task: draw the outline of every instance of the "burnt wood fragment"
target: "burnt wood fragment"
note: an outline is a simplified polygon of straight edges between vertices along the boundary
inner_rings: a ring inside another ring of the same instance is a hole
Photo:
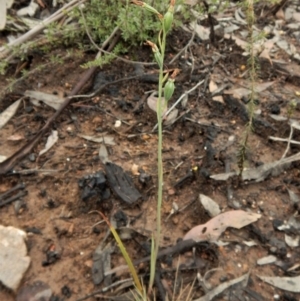
[[[117,196],[122,200],[127,203],[131,205],[139,201],[142,197],[142,196],[139,191],[135,188],[134,184],[130,176],[119,166],[113,163],[110,163],[110,162],[105,164],[105,169],[108,182],[110,187]]]

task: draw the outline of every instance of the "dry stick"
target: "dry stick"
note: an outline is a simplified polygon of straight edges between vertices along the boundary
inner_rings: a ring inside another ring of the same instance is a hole
[[[19,192],[15,195],[5,200],[0,201],[0,208],[5,206],[6,205],[18,200],[22,197],[27,195],[27,191],[21,191]]]
[[[196,31],[196,28],[197,22],[195,22],[194,29],[192,33],[192,36],[187,44],[179,51],[169,63],[170,64],[171,64],[185,51],[186,51],[187,48],[190,47],[190,46],[194,39]]]
[[[87,0],[74,0],[69,3],[68,3],[52,15],[30,30],[20,37],[4,46],[0,48],[0,59],[2,59],[6,56],[11,52],[11,47],[19,45],[32,38],[42,31],[45,27],[51,23],[56,21],[63,17],[66,13],[70,11],[80,4],[81,4]]]
[[[290,144],[293,144],[300,145],[300,142],[295,140],[291,140],[287,138],[282,138],[273,136],[269,136],[269,139],[275,141],[286,142],[290,142]]]
[[[48,119],[46,123],[43,127],[36,135],[36,136],[27,143],[20,149],[10,157],[4,161],[0,163],[0,175],[6,174],[9,171],[22,159],[27,155],[38,142],[39,140],[44,134],[52,123],[70,103],[72,99],[68,97],[64,99],[64,102],[60,108]],[[85,84],[92,76],[96,72],[97,67],[92,67],[85,72],[81,79],[76,85],[70,94],[71,96],[76,94],[82,89]],[[118,32],[120,28],[116,27],[113,32],[107,40],[103,43],[103,47],[106,47],[110,41],[114,38],[114,37]],[[111,42],[109,49],[110,50],[115,46],[116,40],[113,42]],[[101,52],[99,52],[96,57],[101,56]]]
[[[285,151],[281,158],[282,159],[284,159],[285,158],[287,154],[290,149],[291,140],[293,136],[294,128],[292,124],[290,126],[290,134],[288,140],[287,146]]]
[[[202,245],[200,244],[205,242],[197,242],[191,239],[187,240],[185,240],[179,241],[176,245],[160,250],[157,255],[157,259],[159,259],[167,255],[171,256],[175,254],[180,254],[185,252],[198,245]],[[121,271],[128,270],[128,266],[126,265],[121,265],[119,266],[114,268],[110,270],[105,272],[105,276],[111,275]],[[146,256],[146,257],[133,261],[134,266],[135,265],[139,265],[141,263],[150,261],[151,257],[152,256]]]
[[[21,183],[19,184],[18,184],[12,188],[7,190],[7,191],[2,194],[0,194],[0,201],[1,201],[5,198],[10,194],[13,192],[17,191],[15,190],[24,189],[26,187],[25,183]]]

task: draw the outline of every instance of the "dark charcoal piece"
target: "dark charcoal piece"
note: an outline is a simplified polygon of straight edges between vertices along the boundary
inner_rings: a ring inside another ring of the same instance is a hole
[[[270,109],[270,113],[273,114],[279,115],[280,113],[280,106],[276,104],[272,104],[269,108]]]
[[[110,197],[111,193],[109,189],[110,188],[106,188],[102,193],[102,200],[106,200]]]
[[[133,109],[133,107],[131,103],[129,102],[124,101],[126,100],[118,100],[116,101],[118,106],[125,112],[127,112],[131,109]]]
[[[55,263],[56,261],[60,259],[61,255],[59,251],[55,249],[57,248],[53,244],[49,246],[49,247],[46,251],[46,260],[45,260],[42,262],[42,266],[45,267]]]
[[[174,187],[181,187],[188,182],[190,183],[191,182],[194,180],[195,180],[195,172],[191,169],[189,169],[187,173],[187,174],[177,181],[174,185]]]
[[[274,219],[273,222],[273,228],[276,230],[280,231],[279,228],[285,223],[283,221],[276,219]]]
[[[124,227],[127,225],[128,219],[127,215],[121,210],[118,210],[114,215],[114,219],[116,220],[117,224],[117,228]]]
[[[68,298],[69,298],[71,297],[72,293],[70,289],[67,285],[64,285],[61,289],[61,293]]]
[[[85,186],[83,189],[83,191],[81,195],[81,199],[84,201],[86,201],[96,195],[97,195],[97,194],[96,190],[92,189],[88,186]]]
[[[142,196],[139,192],[134,186],[133,182],[129,175],[125,172],[123,170],[121,167],[113,163],[106,163],[105,168],[108,182],[109,182],[110,187],[120,199],[124,201],[129,204],[134,204],[142,198]]]
[[[144,170],[140,169],[142,170],[139,170],[140,174],[138,179],[141,184],[146,185],[149,183],[150,183],[151,179],[152,178],[150,174],[147,174]]]
[[[60,260],[60,256],[57,252],[49,251],[48,253],[47,251],[46,258],[47,259],[42,262],[42,266],[45,267],[55,263],[59,258]]]
[[[107,199],[110,195],[110,194],[106,186],[106,179],[104,173],[101,171],[94,174],[88,175],[79,180],[78,185],[79,183],[79,187],[83,189],[82,193],[81,194],[81,198],[84,202],[91,198],[98,195],[101,200]]]
[[[27,233],[31,233],[39,235],[42,235],[42,232],[39,228],[35,227],[28,227],[26,228],[25,229],[25,230]]]

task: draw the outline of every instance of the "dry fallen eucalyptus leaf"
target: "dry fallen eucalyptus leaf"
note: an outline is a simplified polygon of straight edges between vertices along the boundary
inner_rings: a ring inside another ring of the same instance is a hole
[[[205,224],[199,225],[193,228],[184,236],[184,240],[192,239],[197,242],[204,241],[210,241],[212,242],[217,241],[221,234],[229,227],[231,227],[239,229],[245,226],[258,220],[262,215],[258,214],[241,210],[237,210],[235,211],[230,211],[220,214],[209,221]]]
[[[192,300],[195,301],[210,301],[214,299],[214,297],[218,296],[220,294],[225,290],[234,285],[236,285],[239,283],[248,282],[249,274],[247,273],[238,278],[225,282],[217,286],[209,291],[203,296],[197,299]]]
[[[15,134],[10,136],[6,139],[9,141],[16,142],[24,139],[24,136],[20,134]]]
[[[211,80],[209,84],[209,90],[211,93],[219,89],[218,88],[218,87],[216,83],[212,80]],[[216,101],[223,103],[224,103],[223,97],[219,95],[217,96],[212,97],[213,100]]]
[[[200,194],[199,197],[200,202],[211,217],[214,217],[220,214],[221,212],[219,205],[213,200],[207,196]]]
[[[0,155],[0,163],[6,160],[8,158],[5,156]]]
[[[100,146],[99,153],[99,157],[102,163],[105,164],[108,162],[112,162],[109,160],[108,153],[108,152],[105,144],[103,142]]]
[[[5,28],[6,22],[7,9],[11,8],[11,7],[14,2],[14,0],[0,0],[0,30],[3,30]]]
[[[300,276],[294,277],[270,277],[258,276],[261,280],[271,285],[280,289],[292,292],[299,293],[300,293]]]
[[[20,99],[16,101],[12,104],[5,110],[0,114],[0,129],[5,126],[8,121],[13,117],[17,110],[22,99],[21,97]]]
[[[300,152],[296,154],[273,162],[263,164],[256,168],[252,168],[244,169],[243,173],[242,174],[242,179],[243,181],[250,180],[255,180],[256,182],[260,182],[264,180],[269,176],[276,176],[278,175],[288,168],[292,162],[299,161],[300,159]],[[210,178],[215,180],[224,181],[225,181],[231,177],[238,174],[238,173],[234,171],[235,172],[230,172],[226,173],[211,175]]]
[[[58,140],[58,132],[54,130],[53,130],[51,134],[49,135],[44,149],[39,152],[39,156],[40,156],[48,151]]]
[[[250,89],[241,87],[242,88],[236,88],[230,89],[224,92],[226,94],[232,94],[233,96],[234,97],[240,99],[240,98],[248,96],[251,92]],[[255,91],[256,93],[260,93],[264,91],[274,84],[274,81],[270,81],[272,82],[256,83],[255,86]]]
[[[147,99],[147,103],[149,108],[155,112],[157,112],[158,104],[158,97],[154,96],[156,93],[157,92],[153,92]],[[162,116],[166,113],[167,109],[167,104],[166,106],[165,98],[163,97],[161,98],[162,104],[161,103],[162,111]]]
[[[113,146],[115,145],[114,138],[115,137],[110,136],[106,136],[106,133],[104,133],[100,136],[94,136],[84,135],[78,134],[78,136],[89,141],[95,142],[98,143],[105,143],[105,145],[109,145]]]

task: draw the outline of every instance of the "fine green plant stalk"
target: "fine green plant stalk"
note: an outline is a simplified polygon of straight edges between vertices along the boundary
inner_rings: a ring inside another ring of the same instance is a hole
[[[157,201],[156,224],[156,236],[154,241],[153,239],[154,245],[154,251],[152,255],[150,277],[149,287],[151,290],[154,280],[155,272],[155,268],[159,245],[161,234],[161,212],[163,192],[163,181],[162,150],[163,146],[162,145],[163,140],[162,131],[162,101],[163,79],[163,64],[161,64],[159,74],[158,99],[157,119],[158,123],[158,190]],[[162,62],[164,62],[165,47],[166,39],[166,35],[165,30],[162,31],[161,56]]]
[[[150,270],[150,276],[148,290],[149,294],[152,290],[155,275],[157,256],[159,249],[161,234],[161,211],[163,199],[163,172],[162,151],[163,145],[162,120],[163,104],[166,105],[175,90],[174,79],[177,73],[174,71],[170,78],[168,72],[164,77],[164,63],[166,44],[166,37],[172,26],[175,2],[175,0],[171,0],[168,10],[163,17],[155,8],[143,2],[134,0],[131,2],[142,7],[156,15],[161,20],[161,29],[158,35],[158,46],[154,43],[148,40],[147,43],[152,49],[156,61],[159,67],[159,74],[158,95],[157,110],[158,132],[158,188],[157,201],[156,224],[156,229],[155,234],[152,238]]]

